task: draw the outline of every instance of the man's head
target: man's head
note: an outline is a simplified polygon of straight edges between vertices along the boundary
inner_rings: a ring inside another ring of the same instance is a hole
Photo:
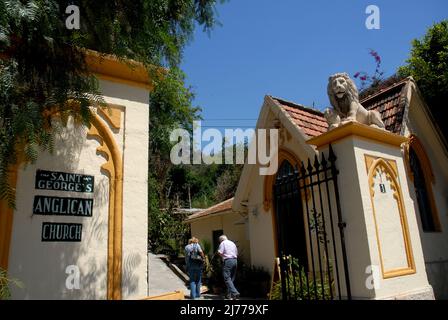
[[[199,239],[195,237],[192,238],[192,243],[199,243]]]
[[[219,238],[220,243],[221,242],[225,240],[228,240],[227,236],[223,235],[222,234]]]

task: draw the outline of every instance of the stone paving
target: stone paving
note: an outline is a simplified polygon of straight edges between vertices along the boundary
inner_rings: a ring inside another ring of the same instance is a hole
[[[185,295],[189,295],[189,290],[186,285],[184,281],[177,276],[167,265],[161,258],[163,256],[152,254],[154,253],[148,252],[149,270],[148,284],[149,288],[149,296],[154,296],[176,291],[183,291]]]
[[[189,299],[190,292],[188,287],[184,281],[167,265],[163,259],[164,255],[157,255],[150,252],[148,253],[149,269],[149,277],[148,281],[149,291],[149,296],[153,296],[160,295],[176,291],[181,291],[185,294],[185,299]],[[225,300],[224,295],[217,295],[206,292],[201,295],[200,300]],[[240,299],[246,300],[246,298],[242,298]]]

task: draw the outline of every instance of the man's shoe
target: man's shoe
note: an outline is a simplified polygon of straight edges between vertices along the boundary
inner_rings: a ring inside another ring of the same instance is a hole
[[[225,296],[225,300],[232,300],[232,295],[230,294],[226,294]]]
[[[233,300],[238,300],[240,298],[240,294],[239,293],[234,295],[233,295],[232,299],[233,297]]]

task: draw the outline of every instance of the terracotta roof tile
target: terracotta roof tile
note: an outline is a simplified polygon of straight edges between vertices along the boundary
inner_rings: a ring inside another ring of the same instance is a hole
[[[365,108],[369,110],[376,110],[380,113],[387,130],[388,130],[397,134],[401,134],[401,132],[405,110],[405,95],[404,88],[408,82],[406,78],[405,80],[398,81],[398,82],[360,101]]]
[[[328,125],[324,117],[323,118],[323,113],[315,109],[308,108],[301,105],[278,98],[272,97],[289,115],[292,119],[296,125],[300,127],[307,136],[313,137],[317,136],[327,131]]]
[[[185,220],[186,222],[200,218],[210,215],[226,211],[232,210],[232,205],[234,197],[224,201],[220,203],[214,205],[206,209],[200,211],[191,215]]]

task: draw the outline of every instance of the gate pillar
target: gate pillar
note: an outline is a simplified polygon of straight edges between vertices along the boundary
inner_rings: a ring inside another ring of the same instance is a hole
[[[401,145],[409,139],[390,132],[355,122],[349,122],[341,126],[309,140],[308,143],[316,146],[318,151],[327,154],[330,144],[337,158],[336,166],[339,171],[338,180],[340,207],[345,228],[345,238],[348,267],[351,285],[351,295],[353,299],[434,299],[432,287],[428,283],[414,204],[410,196]]]

